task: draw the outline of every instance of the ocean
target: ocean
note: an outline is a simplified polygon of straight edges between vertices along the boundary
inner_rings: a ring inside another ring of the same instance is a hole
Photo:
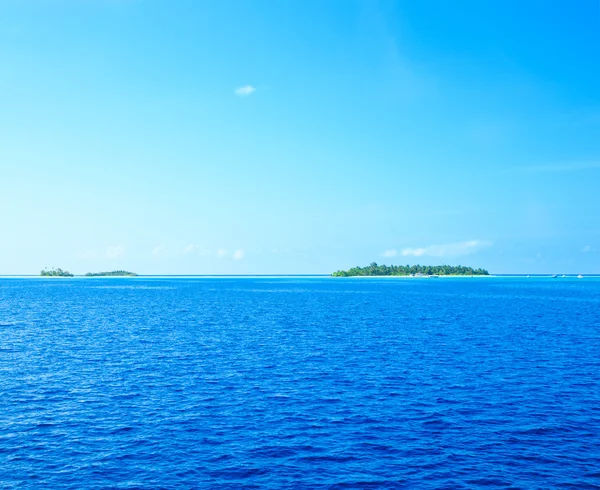
[[[349,489],[600,488],[600,278],[442,278],[438,279],[362,278],[135,278],[8,278],[0,279],[0,488],[150,489]]]

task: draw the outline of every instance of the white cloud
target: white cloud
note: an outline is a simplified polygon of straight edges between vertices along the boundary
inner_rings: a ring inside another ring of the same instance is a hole
[[[240,249],[239,249],[234,252],[233,257],[234,260],[240,260],[244,258],[245,254],[244,250]]]
[[[218,250],[217,251],[217,255],[220,259],[221,258],[225,257],[228,253],[229,252],[225,249],[220,249]]]
[[[188,245],[184,247],[184,253],[187,254],[193,253],[196,249],[195,245],[191,244],[188,244]]]
[[[255,92],[256,88],[251,85],[246,85],[236,89],[234,92],[237,95],[243,97],[248,96]]]
[[[158,246],[153,249],[152,254],[155,258],[158,258],[163,255],[166,251],[166,247],[161,245],[162,246]]]
[[[418,248],[406,248],[401,251],[401,256],[410,256],[419,257],[423,256],[440,257],[454,257],[472,254],[483,248],[491,246],[492,242],[477,240],[471,240],[469,241],[438,245],[434,245]]]
[[[587,245],[582,248],[582,252],[587,253],[591,252],[595,252],[596,251],[595,247],[594,247],[590,245]]]
[[[404,256],[421,256],[426,254],[426,248],[406,248],[402,250],[401,255]]]
[[[393,257],[397,256],[398,253],[397,250],[393,249],[388,249],[390,250],[386,250],[382,255],[385,257]]]
[[[120,259],[124,258],[125,252],[125,247],[121,245],[117,245],[115,246],[111,246],[107,247],[105,255],[107,259]]]

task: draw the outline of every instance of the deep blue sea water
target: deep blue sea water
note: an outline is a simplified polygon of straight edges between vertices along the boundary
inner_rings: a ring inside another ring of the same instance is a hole
[[[66,488],[347,489],[600,488],[600,279],[545,278],[341,279],[331,278],[57,279],[0,279],[0,488]]]

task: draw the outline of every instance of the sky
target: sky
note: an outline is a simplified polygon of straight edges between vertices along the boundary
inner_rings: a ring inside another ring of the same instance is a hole
[[[0,0],[0,274],[35,274],[45,267],[61,267],[77,274],[123,268],[143,274],[249,274],[326,273],[372,262],[391,264],[459,264],[485,268],[494,273],[600,273],[600,3],[596,0],[546,2],[533,0],[462,1],[244,0]]]

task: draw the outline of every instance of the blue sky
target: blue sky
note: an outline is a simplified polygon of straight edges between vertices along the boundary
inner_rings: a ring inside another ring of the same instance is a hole
[[[547,2],[543,1],[297,1],[1,0],[0,17],[0,274],[36,273],[44,266],[64,267],[76,273],[121,268],[147,273],[323,273],[369,262],[479,265],[497,273],[600,272],[600,8],[597,0]]]

